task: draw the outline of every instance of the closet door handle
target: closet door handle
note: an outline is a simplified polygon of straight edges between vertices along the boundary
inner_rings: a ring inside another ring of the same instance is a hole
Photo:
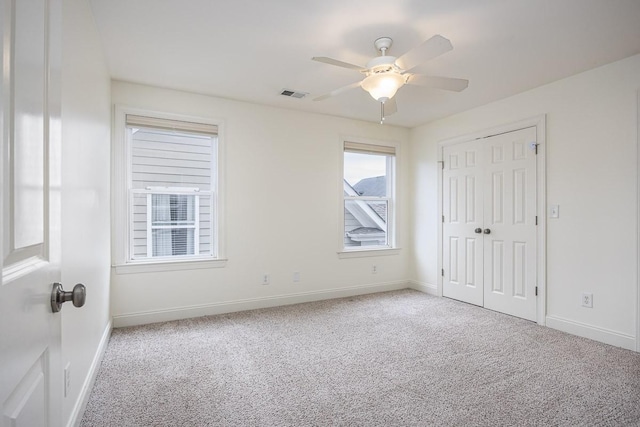
[[[491,230],[487,228],[488,229],[485,229],[483,230],[484,234],[490,234],[491,232]]]
[[[474,232],[478,234],[482,233],[482,229],[481,228],[477,228],[473,231],[476,231]]]

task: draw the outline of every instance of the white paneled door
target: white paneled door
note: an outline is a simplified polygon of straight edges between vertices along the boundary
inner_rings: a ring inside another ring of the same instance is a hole
[[[536,127],[524,129],[444,147],[443,152],[444,169],[443,176],[443,295],[452,298],[530,320],[536,320],[536,281],[537,273],[536,240]]]
[[[481,233],[483,225],[484,177],[482,146],[475,141],[444,147],[443,209],[444,222],[443,233],[443,257],[444,263],[443,292],[445,296],[477,305],[483,306],[483,237]]]
[[[0,250],[2,269],[0,288],[0,401],[2,426],[58,426],[63,393],[60,364],[60,314],[52,313],[51,296],[53,283],[60,280],[60,40],[61,6],[59,0],[0,0],[0,32],[4,38],[0,48],[2,83],[0,87],[1,113],[0,117],[2,180],[0,192],[2,243]]]

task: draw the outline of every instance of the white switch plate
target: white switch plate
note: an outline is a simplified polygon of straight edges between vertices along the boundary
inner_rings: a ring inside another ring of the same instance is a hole
[[[551,218],[559,218],[559,205],[550,205],[549,212],[550,219]]]

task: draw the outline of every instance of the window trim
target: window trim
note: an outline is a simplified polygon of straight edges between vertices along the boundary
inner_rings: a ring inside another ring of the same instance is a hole
[[[398,226],[397,222],[398,214],[397,209],[399,205],[398,200],[398,166],[400,162],[401,147],[399,142],[380,140],[349,136],[344,136],[339,139],[339,201],[340,212],[339,216],[338,247],[337,254],[340,259],[371,256],[392,255],[398,254],[400,250],[398,243]],[[364,153],[367,146],[381,147],[383,149],[374,153],[372,149],[372,154],[388,155],[388,161],[391,153],[395,152],[392,168],[390,168],[391,180],[387,180],[388,191],[389,197],[363,197],[367,199],[372,199],[388,202],[387,231],[387,245],[381,246],[358,246],[350,248],[344,246],[345,225],[345,199],[362,200],[358,197],[344,196],[344,161],[345,145],[350,145],[361,148]]]
[[[112,162],[112,222],[113,226],[112,263],[115,268],[116,274],[152,271],[166,271],[226,266],[225,223],[225,208],[224,187],[225,167],[224,120],[218,119],[169,113],[120,105],[114,105],[114,113]],[[131,148],[126,139],[126,115],[130,115],[200,124],[217,127],[217,141],[213,154],[217,172],[212,174],[213,212],[212,220],[216,231],[212,244],[213,256],[199,257],[195,256],[162,258],[152,257],[145,259],[133,259],[130,239],[131,235],[129,224],[131,209],[128,184],[132,177],[130,162]]]

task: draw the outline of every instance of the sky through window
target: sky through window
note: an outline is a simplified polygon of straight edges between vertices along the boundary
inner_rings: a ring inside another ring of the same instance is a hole
[[[382,176],[386,176],[386,156],[382,155],[364,154],[360,153],[344,152],[344,177],[351,186],[356,184],[363,179],[368,178]]]

